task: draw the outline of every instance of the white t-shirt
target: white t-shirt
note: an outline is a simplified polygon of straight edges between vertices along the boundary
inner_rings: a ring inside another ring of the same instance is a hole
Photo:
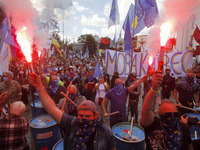
[[[100,84],[98,89],[97,90],[97,95],[95,96],[102,98],[104,98],[106,94],[106,89],[104,85],[102,84]],[[97,82],[95,86],[99,85],[98,84]],[[103,83],[106,85],[107,87],[107,83]]]

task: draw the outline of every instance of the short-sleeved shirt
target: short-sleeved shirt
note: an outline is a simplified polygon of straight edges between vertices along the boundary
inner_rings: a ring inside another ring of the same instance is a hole
[[[146,127],[144,127],[145,135],[146,146],[146,150],[161,149],[167,149],[164,138],[165,139],[163,130],[160,124],[159,118],[157,117],[155,117],[153,123],[150,125]],[[181,126],[182,134],[182,141],[181,150],[186,150],[188,149],[188,145],[191,144],[191,140],[189,126],[183,123],[179,122],[180,128]]]
[[[187,106],[188,104],[188,102],[193,102],[194,98],[194,93],[197,92],[198,92],[199,87],[198,83],[194,82],[194,86],[192,90],[193,91],[188,91],[187,88],[187,82],[185,81],[183,81],[181,82],[176,85],[176,89],[179,93],[179,101],[180,101],[182,105]]]
[[[27,142],[25,138],[26,135],[28,131],[28,122],[24,117],[18,116],[7,116],[5,117],[0,119],[0,149],[5,150],[22,150],[27,146]]]
[[[96,130],[95,136],[94,134],[93,150],[113,150],[115,146],[115,142],[114,137],[110,128],[110,127],[107,126],[103,124],[102,126],[98,125],[97,126],[95,132]],[[64,149],[67,150],[75,150],[74,135],[74,131],[76,126],[78,122],[78,118],[76,117],[71,116],[64,113],[63,112],[62,118],[60,123],[60,127],[64,134]],[[89,146],[91,146],[90,144]],[[87,146],[87,143],[86,144]]]
[[[114,92],[114,88],[110,89],[106,94],[105,97],[110,100],[111,104],[110,112],[111,110],[111,112],[120,111],[120,113],[115,115],[121,116],[125,116],[126,114],[126,104],[128,95],[129,91],[128,93],[128,88],[124,88],[124,89],[121,95],[116,95],[115,90]]]
[[[11,103],[16,102],[14,101],[19,101],[22,99],[18,99],[18,96],[22,95],[22,92],[21,87],[17,81],[13,80],[11,80],[10,84],[5,84],[5,81],[0,83],[0,94],[1,94],[6,91],[8,91],[10,93],[9,100]]]

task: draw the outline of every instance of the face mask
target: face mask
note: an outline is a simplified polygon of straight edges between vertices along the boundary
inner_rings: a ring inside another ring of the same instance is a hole
[[[124,89],[124,88],[123,84],[119,83],[115,83],[114,88],[114,92],[115,90],[116,95],[121,95]]]
[[[50,80],[50,85],[55,86],[59,85],[58,84],[57,80],[52,80],[51,82]]]
[[[95,130],[97,122],[97,120],[92,120],[82,119],[78,119],[78,124],[76,128],[75,129],[74,141],[77,149],[86,149],[85,143],[87,143],[92,134]]]
[[[61,73],[61,76],[64,76],[64,73]]]
[[[3,81],[8,81],[8,77],[3,77]]]
[[[68,95],[70,99],[75,100],[75,99],[77,96],[77,94],[72,93],[68,93],[70,94]]]

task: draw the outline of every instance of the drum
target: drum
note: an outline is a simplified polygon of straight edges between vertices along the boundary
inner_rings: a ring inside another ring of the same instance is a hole
[[[54,146],[52,150],[64,150],[64,143],[63,139],[62,139],[58,141]]]
[[[116,144],[116,149],[119,150],[133,150],[131,149],[138,150],[142,150],[144,149],[145,141],[145,134],[143,128],[140,127],[134,124],[132,128],[131,141],[129,137],[130,128],[131,124],[128,122],[121,122],[123,123],[119,123],[114,126],[113,125],[112,131],[115,138]]]
[[[192,125],[190,129],[190,133],[192,141],[193,140],[195,140],[195,130],[197,134],[197,139],[200,139],[200,128],[195,125]],[[195,116],[200,120],[200,114],[188,113],[185,114],[187,115],[191,118]]]
[[[37,115],[47,114],[45,110],[42,105],[41,101],[39,100],[35,100],[33,104],[33,102],[29,105],[31,105],[32,115],[32,117],[39,116]],[[35,108],[34,110],[34,106],[35,104]]]
[[[57,125],[57,124],[49,114],[45,114],[38,116],[29,121],[30,127],[30,128],[32,136],[35,146],[35,148],[36,150],[48,148],[46,149],[52,149],[55,144],[60,140],[60,131]]]
[[[38,93],[36,92],[35,91],[34,96],[35,100],[39,100],[40,99]]]

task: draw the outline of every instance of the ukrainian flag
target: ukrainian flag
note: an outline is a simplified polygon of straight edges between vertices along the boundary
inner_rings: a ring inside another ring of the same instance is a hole
[[[60,45],[58,41],[52,36],[51,38],[53,45],[57,46],[57,48],[60,48]]]

